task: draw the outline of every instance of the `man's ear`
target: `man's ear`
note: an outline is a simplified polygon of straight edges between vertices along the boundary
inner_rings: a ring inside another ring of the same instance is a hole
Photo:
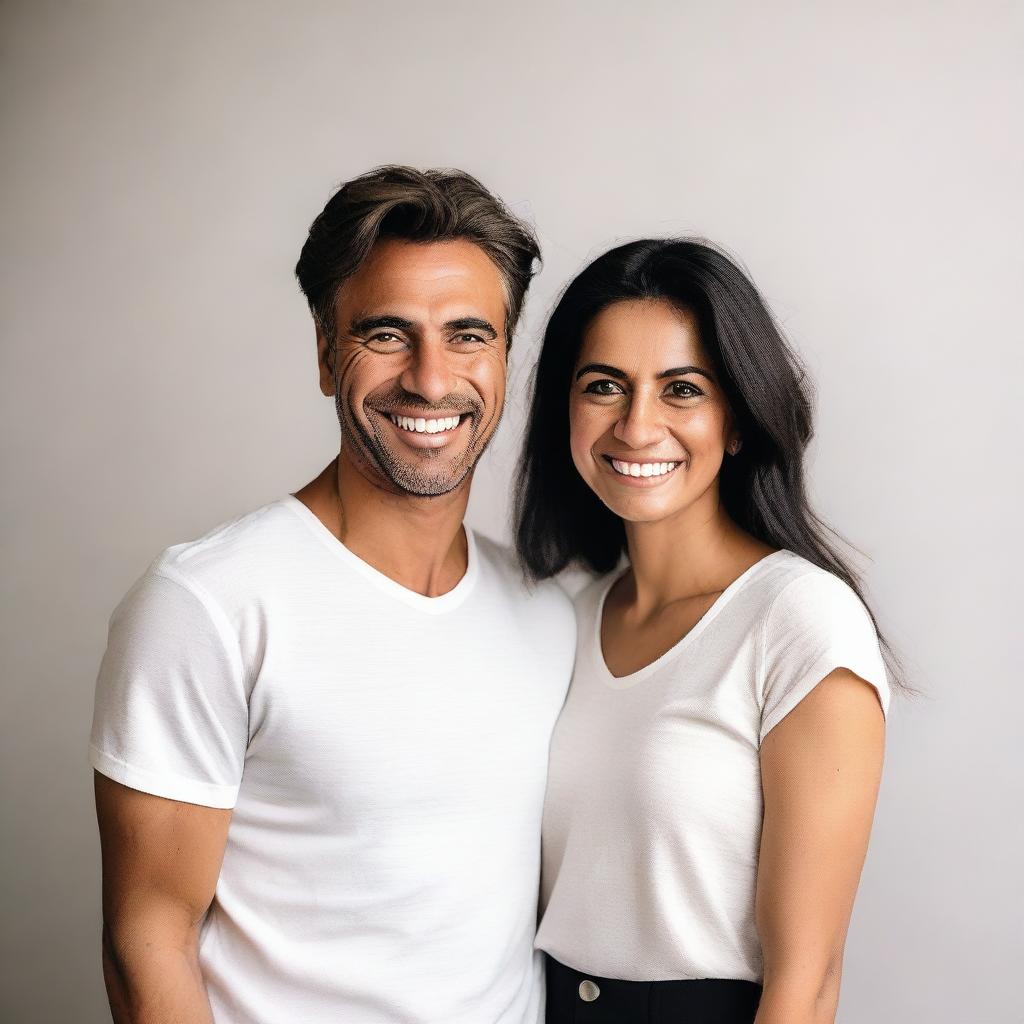
[[[320,390],[325,396],[332,397],[335,393],[335,344],[329,340],[319,326],[316,326],[316,340],[318,357]]]

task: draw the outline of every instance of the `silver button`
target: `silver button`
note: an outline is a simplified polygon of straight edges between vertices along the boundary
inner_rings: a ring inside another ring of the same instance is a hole
[[[580,984],[578,989],[580,998],[585,1002],[593,1002],[600,996],[600,988],[595,982],[589,979],[585,979]]]

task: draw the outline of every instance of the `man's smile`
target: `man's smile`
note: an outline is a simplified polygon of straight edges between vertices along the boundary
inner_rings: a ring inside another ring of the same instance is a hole
[[[370,411],[390,424],[392,433],[407,447],[422,450],[434,450],[448,446],[463,433],[463,428],[474,418],[471,412],[427,415],[423,411],[411,410],[386,411],[374,409]]]

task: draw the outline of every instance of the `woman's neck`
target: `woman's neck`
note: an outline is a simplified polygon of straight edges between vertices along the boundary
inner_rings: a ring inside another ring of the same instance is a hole
[[[749,535],[732,520],[721,505],[717,494],[709,494],[677,514],[656,522],[626,523],[626,538],[631,567],[630,594],[627,600],[641,617],[653,613],[666,605],[682,599],[715,594],[723,590],[749,567],[774,549]]]

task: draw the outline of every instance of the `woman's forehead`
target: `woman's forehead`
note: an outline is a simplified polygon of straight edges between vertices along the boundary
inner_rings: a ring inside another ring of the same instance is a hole
[[[697,318],[690,310],[674,306],[661,300],[630,300],[618,301],[601,311],[586,329],[577,363],[593,361],[607,363],[631,372],[656,374],[671,366],[690,365],[711,367],[701,342]]]

